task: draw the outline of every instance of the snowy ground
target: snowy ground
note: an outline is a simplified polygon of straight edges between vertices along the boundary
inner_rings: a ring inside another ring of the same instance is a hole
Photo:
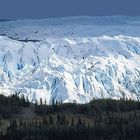
[[[32,102],[41,98],[49,104],[53,99],[65,102],[72,102],[85,103],[95,98],[111,98],[116,99],[125,98],[140,99],[140,29],[140,17],[121,17],[117,16],[115,17],[83,17],[75,18],[77,17],[54,19],[28,20],[23,20],[0,22],[0,90],[2,94],[8,95],[14,93],[15,91],[28,97]]]

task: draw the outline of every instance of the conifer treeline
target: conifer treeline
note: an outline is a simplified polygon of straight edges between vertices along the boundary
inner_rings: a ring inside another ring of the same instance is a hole
[[[99,116],[93,117],[91,121],[94,121],[93,125],[90,125],[91,122],[86,122],[82,116],[77,119],[76,119],[74,115],[71,119],[67,119],[69,118],[67,114],[62,115],[58,114],[56,116],[54,115],[48,115],[39,120],[14,120],[10,121],[10,124],[5,134],[1,133],[0,136],[0,140],[31,140],[139,140],[140,138],[140,111],[135,111],[137,112],[129,112],[131,113],[125,112],[124,114],[111,112],[106,114],[100,114]]]
[[[27,98],[26,100],[24,96],[20,97],[16,94],[13,94],[13,95],[6,97],[4,95],[0,95],[0,117],[5,118],[9,118],[14,114],[15,114],[19,113],[22,109],[22,107],[27,107],[29,106],[29,102]]]
[[[131,111],[140,110],[140,102],[138,101],[130,100],[126,100],[120,99],[122,100],[103,99],[95,99],[93,100],[89,103],[85,104],[67,103],[64,104],[56,101],[53,101],[51,105],[47,105],[42,103],[42,99],[40,99],[40,103],[37,103],[36,101],[35,108],[35,112],[39,115],[46,115],[52,113],[70,113],[68,112],[75,113],[91,115],[96,114],[94,115],[104,112],[127,112]]]
[[[106,99],[94,100],[87,104],[78,104],[68,103],[64,104],[53,101],[51,105],[47,105],[42,103],[42,98],[39,103],[36,102],[33,109],[39,118],[40,119],[34,119],[28,120],[24,119],[10,119],[9,124],[6,131],[1,131],[0,136],[0,140],[58,140],[140,140],[140,102],[131,100],[116,100]],[[24,106],[28,107],[27,102],[24,104],[20,102],[20,106]]]

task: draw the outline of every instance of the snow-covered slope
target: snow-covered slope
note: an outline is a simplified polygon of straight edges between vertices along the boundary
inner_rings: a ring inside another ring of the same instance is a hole
[[[140,99],[140,24],[140,18],[136,17],[135,18],[125,17],[104,17],[100,18],[82,17],[77,18],[73,17],[71,18],[53,19],[31,20],[21,20],[4,22],[0,22],[0,77],[0,90],[2,94],[9,95],[16,91],[21,95],[23,94],[29,98],[32,102],[41,98],[49,103],[54,99],[59,101],[85,103],[95,98],[111,98],[116,99],[125,98]]]

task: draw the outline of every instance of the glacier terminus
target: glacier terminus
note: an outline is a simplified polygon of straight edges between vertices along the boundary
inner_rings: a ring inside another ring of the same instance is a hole
[[[0,90],[1,94],[8,95],[15,93],[28,97],[32,103],[41,98],[49,104],[54,100],[66,102],[86,103],[93,99],[104,98],[119,99],[123,98],[127,99],[140,100],[140,17],[114,16],[108,17],[76,17],[41,19],[30,19],[3,21],[0,22]]]

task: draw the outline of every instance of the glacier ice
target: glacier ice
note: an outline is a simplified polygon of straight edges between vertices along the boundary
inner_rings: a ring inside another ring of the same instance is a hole
[[[139,81],[140,73],[140,32],[136,30],[140,27],[140,24],[135,21],[140,20],[140,18],[125,18],[126,22],[118,22],[123,20],[118,17],[111,17],[116,19],[116,22],[111,23],[107,19],[110,17],[103,17],[102,19],[86,17],[82,17],[78,20],[73,17],[71,18],[63,18],[59,21],[58,19],[24,20],[11,21],[0,23],[0,88],[1,94],[8,95],[20,91],[20,95],[24,94],[26,96],[33,102],[41,98],[49,104],[53,100],[68,102],[86,103],[95,98],[113,98],[111,99],[130,98],[136,100],[140,100],[140,79]],[[53,20],[56,24],[55,26]],[[100,26],[100,28],[96,28]]]

